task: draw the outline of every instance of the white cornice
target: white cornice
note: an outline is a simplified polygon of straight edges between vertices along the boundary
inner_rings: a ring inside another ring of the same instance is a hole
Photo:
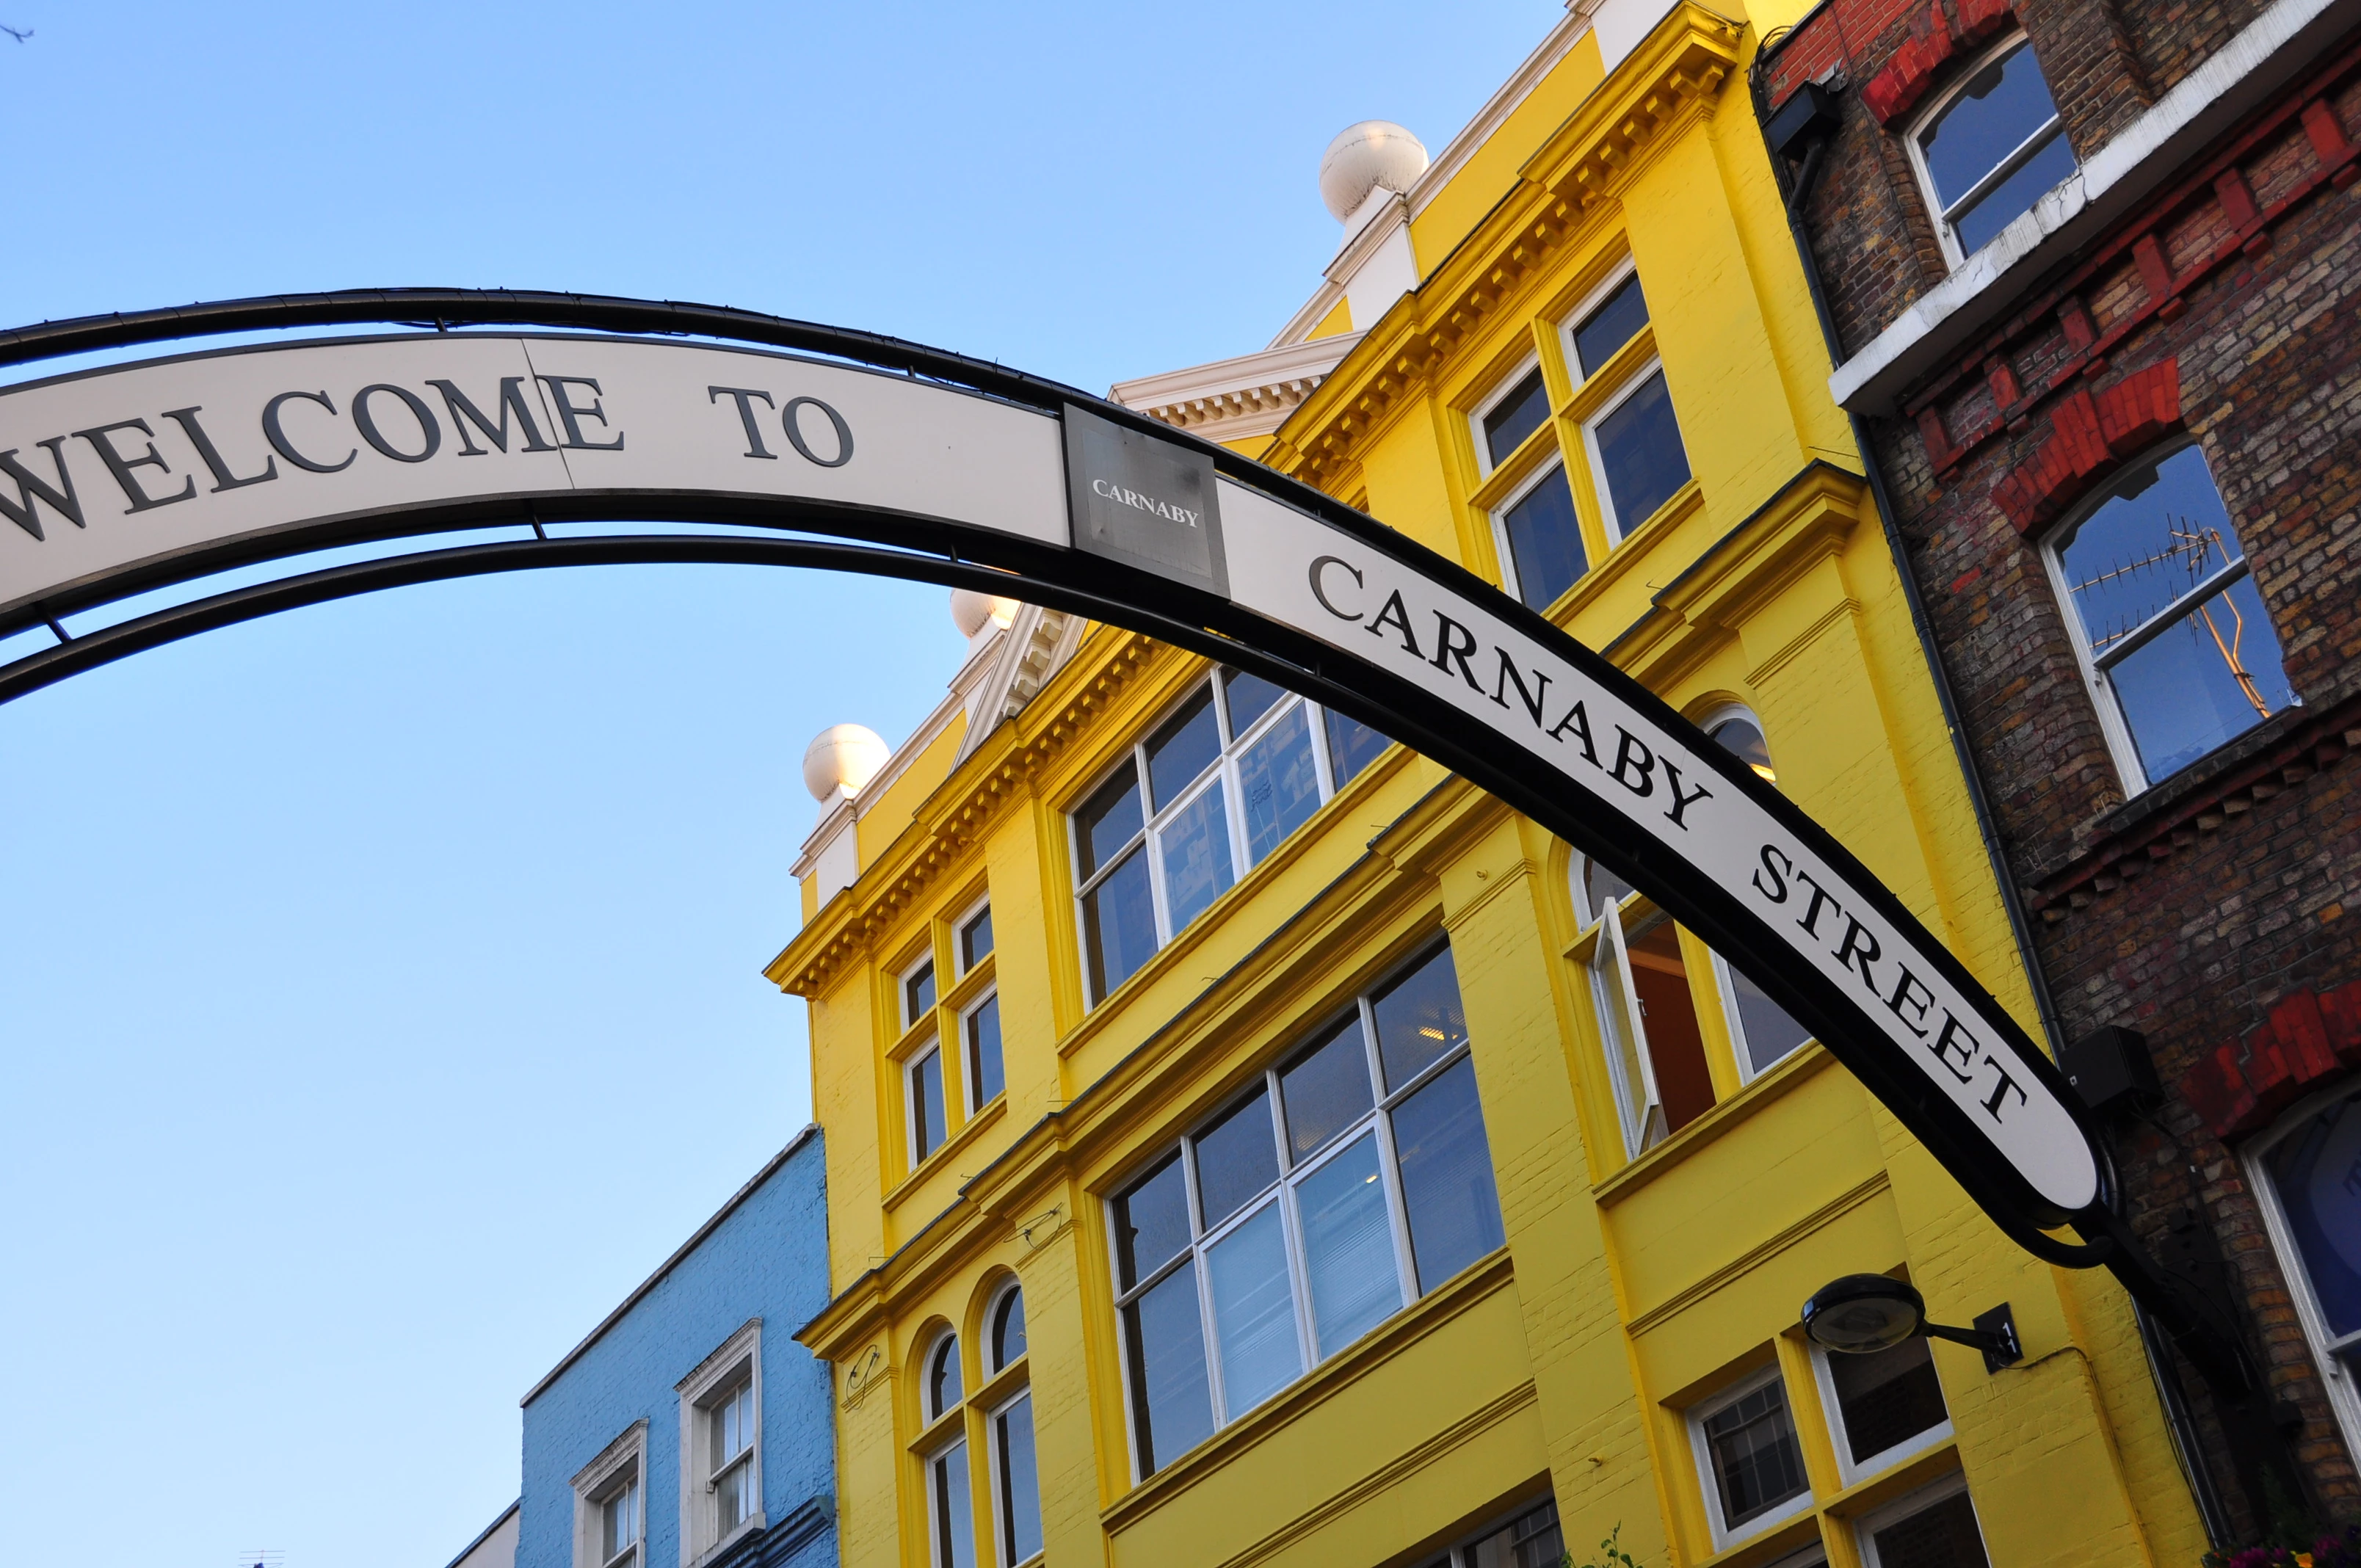
[[[1362,338],[1360,333],[1325,336],[1117,384],[1109,391],[1112,399],[1168,424],[1218,442],[1274,433]]]

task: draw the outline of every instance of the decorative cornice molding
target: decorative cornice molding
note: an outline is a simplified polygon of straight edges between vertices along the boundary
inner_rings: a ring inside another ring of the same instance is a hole
[[[1167,424],[1217,442],[1269,434],[1312,392],[1364,335],[1356,333],[1328,336],[1117,384],[1110,389],[1110,398]]]
[[[1434,272],[1379,320],[1279,432],[1279,446],[1268,458],[1308,482],[1334,491],[1355,465],[1364,442],[1416,390],[1431,386],[1490,315],[1532,281],[1601,202],[1619,192],[1667,136],[1692,116],[1710,114],[1719,93],[1738,70],[1743,25],[1683,0],[1521,168],[1520,182]]]

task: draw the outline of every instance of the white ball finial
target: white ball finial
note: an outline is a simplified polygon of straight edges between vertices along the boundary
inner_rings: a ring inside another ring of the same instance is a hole
[[[1005,628],[1012,623],[1019,607],[1016,600],[965,588],[953,589],[950,598],[951,613],[956,626],[962,635],[972,640],[979,636],[991,623]]]
[[[804,782],[815,799],[826,806],[841,797],[849,798],[874,778],[890,756],[890,749],[874,731],[862,725],[846,723],[832,726],[821,731],[807,747],[803,764]]]
[[[1429,164],[1428,151],[1413,134],[1400,125],[1381,120],[1368,120],[1349,126],[1333,140],[1321,160],[1319,181],[1323,200],[1334,217],[1342,223],[1356,212],[1378,187],[1405,194]]]

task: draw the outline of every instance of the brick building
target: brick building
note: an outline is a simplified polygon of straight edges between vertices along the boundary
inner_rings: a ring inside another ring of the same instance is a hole
[[[2356,140],[2361,137],[2361,5],[2293,0],[1828,0],[1763,49],[1752,85],[1837,365],[1830,385],[1871,455],[1984,800],[1986,823],[2045,982],[2044,1024],[2085,1079],[2128,1027],[2143,1037],[2161,1093],[2103,1093],[2132,1227],[2259,1363],[2306,1511],[2323,1521],[2361,1518],[2361,1404],[2346,1358],[2361,1348],[2361,771],[2343,762],[2361,739],[2361,608],[2355,433],[2361,421],[2361,342],[2349,315],[2361,279]],[[2219,1406],[2183,1365],[2196,1483],[2218,1543],[2253,1539],[2268,1527],[2251,1441],[2225,1438]]]

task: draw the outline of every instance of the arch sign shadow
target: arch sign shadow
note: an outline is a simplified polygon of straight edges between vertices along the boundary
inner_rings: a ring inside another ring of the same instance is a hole
[[[60,643],[0,667],[0,702],[140,649],[270,611],[393,585],[512,569],[624,561],[727,561],[829,566],[1015,593],[1241,664],[1364,721],[1456,771],[1610,868],[1693,929],[1798,1018],[1928,1146],[2005,1233],[2045,1259],[2081,1266],[2114,1260],[2101,1158],[2059,1073],[1992,995],[1835,838],[1609,661],[1458,565],[1290,478],[1073,389],[895,340],[719,309],[559,295],[394,291],[271,299],[61,323],[0,335],[0,363],[204,334],[348,323],[431,329],[213,349],[30,381],[0,391],[0,635],[49,623]],[[326,546],[487,525],[631,520],[762,525],[858,543],[738,535],[542,537],[397,555],[219,594],[68,640],[59,618],[147,589]],[[2041,1234],[2071,1223],[2089,1245]]]

